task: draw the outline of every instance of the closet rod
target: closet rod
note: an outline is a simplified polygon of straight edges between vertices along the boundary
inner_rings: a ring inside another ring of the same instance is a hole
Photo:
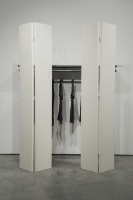
[[[54,72],[81,72],[81,70],[51,70]]]
[[[79,66],[68,66],[70,65],[66,66],[58,66],[52,65],[52,69],[53,67],[52,72],[81,72],[81,66],[77,65]],[[76,70],[74,69],[66,69],[65,67],[72,68],[80,68]],[[55,69],[58,68],[65,68],[64,70],[62,69]],[[117,65],[115,65],[115,68],[117,68]],[[20,67],[20,65],[17,66]],[[114,71],[117,72],[117,70]],[[100,67],[100,66],[99,65],[99,67]],[[100,71],[100,70],[99,69],[99,71]]]
[[[65,80],[64,78],[63,83],[72,83],[72,80]],[[75,85],[77,83],[81,83],[81,80],[74,80]],[[58,81],[54,80],[54,83],[60,83],[60,81]]]
[[[63,79],[63,83],[65,81],[72,81],[72,79]],[[74,83],[76,81],[82,81],[79,79],[74,79]],[[60,79],[54,79],[54,81],[60,81]]]
[[[64,67],[62,68],[66,67],[66,66],[61,65],[63,66],[58,66],[52,65],[53,68],[60,68]],[[68,67],[73,68],[80,68],[82,67],[78,65],[76,66],[70,66],[68,65],[67,67],[70,68]],[[17,66],[20,67],[20,65]],[[117,67],[117,65],[114,66]]]

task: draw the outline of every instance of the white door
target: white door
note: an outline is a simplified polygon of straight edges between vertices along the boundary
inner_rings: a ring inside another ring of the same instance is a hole
[[[48,25],[37,23],[34,24],[35,42],[35,171],[38,171],[46,169],[51,168],[52,162],[52,27]]]
[[[93,24],[91,25],[84,25],[82,29],[82,72],[81,77],[82,81],[81,90],[82,97],[81,112],[81,168],[84,169],[95,172],[98,172],[98,81],[99,51],[98,45],[99,41],[99,25],[97,24]]]
[[[100,103],[99,112],[99,149],[100,153],[99,164],[99,172],[103,172],[109,170],[114,169],[114,114],[115,84],[115,48],[116,30],[116,26],[111,24],[101,23],[100,26],[101,26],[101,30],[100,35],[101,33],[100,52],[100,100],[99,105]]]
[[[33,23],[27,23],[29,24],[20,25],[19,28],[19,48],[20,68],[20,168],[33,172],[33,165],[34,135],[34,85],[33,56]]]

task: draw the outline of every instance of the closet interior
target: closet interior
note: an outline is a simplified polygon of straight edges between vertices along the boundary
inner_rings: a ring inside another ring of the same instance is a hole
[[[53,89],[52,90],[52,103],[55,105],[52,105],[52,122],[54,122],[52,130],[52,153],[55,154],[80,154],[81,152],[81,66],[77,65],[73,66],[67,65],[53,65],[52,68],[52,73],[54,81],[54,83],[52,87],[53,88],[54,88],[54,103],[53,100]],[[62,109],[62,117],[63,119],[61,124],[59,120],[57,120],[59,112],[60,100],[59,95],[60,91],[59,90],[60,81],[61,77],[63,79],[62,90],[63,94]],[[72,80],[73,82],[73,87],[72,84]]]
[[[61,65],[52,65],[52,27],[48,25],[37,23],[27,23],[19,26],[19,44],[20,66],[20,149],[20,168],[33,172],[47,169],[52,167],[52,137],[57,136],[57,128],[60,128],[58,137],[62,138],[61,132],[63,127],[63,123],[71,123],[71,128],[74,126],[73,117],[71,119],[71,110],[72,103],[71,99],[72,95],[72,80],[74,80],[74,97],[76,96],[78,108],[76,115],[74,110],[74,117],[76,116],[76,124],[78,120],[78,127],[81,133],[81,168],[84,169],[95,172],[102,172],[114,169],[114,110],[115,68],[115,48],[116,26],[114,25],[103,23],[97,23],[89,25],[84,25],[82,28],[82,64],[73,66]],[[63,117],[62,123],[59,123],[59,127],[57,127],[57,121],[60,122],[59,117],[60,100],[59,95],[59,86],[62,79],[63,79],[62,95],[69,99],[69,104],[66,103],[61,106],[61,110]],[[54,104],[52,101],[52,82],[54,78]],[[64,118],[63,107],[68,113],[68,119]],[[52,106],[54,105],[54,117],[53,119]],[[54,118],[54,124],[51,122]]]

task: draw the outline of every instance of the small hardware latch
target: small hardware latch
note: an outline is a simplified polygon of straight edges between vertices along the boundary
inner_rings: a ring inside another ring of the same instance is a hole
[[[99,42],[101,42],[101,38],[99,38]]]
[[[35,38],[33,38],[33,42],[35,42]]]

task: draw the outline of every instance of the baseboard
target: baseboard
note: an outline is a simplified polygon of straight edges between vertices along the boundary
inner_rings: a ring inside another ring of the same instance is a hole
[[[20,155],[18,154],[0,154],[1,155]]]
[[[133,156],[133,155],[125,154],[114,154],[114,156]]]

